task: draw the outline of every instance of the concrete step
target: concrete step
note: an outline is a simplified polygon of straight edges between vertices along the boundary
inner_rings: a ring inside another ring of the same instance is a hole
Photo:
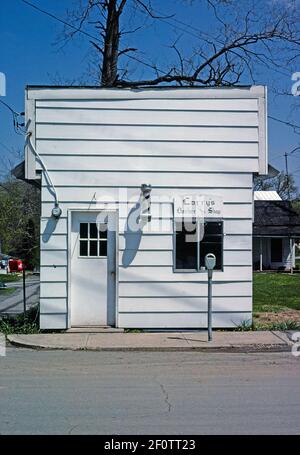
[[[66,329],[66,333],[123,333],[125,329],[119,328],[117,328],[109,326],[82,326],[78,327],[73,327],[67,330]]]

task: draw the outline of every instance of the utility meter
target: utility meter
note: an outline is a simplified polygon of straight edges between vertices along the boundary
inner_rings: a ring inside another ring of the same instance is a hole
[[[52,216],[57,219],[61,216],[62,212],[62,211],[58,204],[55,204],[55,206],[52,210]]]
[[[205,265],[208,270],[213,270],[216,264],[216,258],[214,254],[212,253],[208,253],[205,257]]]

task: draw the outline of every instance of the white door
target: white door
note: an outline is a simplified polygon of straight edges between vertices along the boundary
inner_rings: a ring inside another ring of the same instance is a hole
[[[114,217],[116,214],[104,212],[73,212],[71,223],[71,253],[70,262],[71,270],[70,277],[71,281],[70,292],[71,320],[71,326],[84,326],[115,325],[115,241],[116,237]]]

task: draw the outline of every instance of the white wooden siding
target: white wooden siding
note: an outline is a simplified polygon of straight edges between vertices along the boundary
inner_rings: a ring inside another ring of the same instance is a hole
[[[90,156],[145,156],[149,155],[154,156],[173,156],[188,157],[192,156],[199,157],[238,157],[242,158],[253,157],[257,158],[258,154],[258,142],[223,142],[214,140],[212,141],[197,141],[195,147],[195,142],[179,141],[172,141],[171,139],[162,142],[153,140],[145,141],[131,140],[133,141],[118,141],[97,139],[88,141],[71,139],[65,140],[38,139],[36,142],[40,156],[48,155],[57,156],[75,156],[79,155]]]
[[[165,157],[152,157],[146,156],[142,157],[108,156],[86,156],[84,162],[80,156],[60,156],[59,160],[54,156],[44,155],[43,162],[49,171],[78,171],[82,172],[87,171],[114,171],[117,169],[121,172],[128,171],[132,172],[136,171],[143,172],[180,172],[183,168],[187,173],[202,172],[205,167],[206,172],[227,172],[231,173],[238,172],[255,172],[257,167],[257,160],[255,157],[251,158],[219,158],[195,157],[191,158],[181,157],[169,157],[166,161]],[[42,169],[42,165],[38,165],[37,169]]]
[[[81,187],[86,186],[95,188],[125,187],[138,188],[144,181],[151,181],[153,187],[168,188],[183,188],[188,189],[192,188],[197,189],[202,188],[219,188],[220,190],[224,188],[252,188],[252,174],[248,173],[220,173],[206,172],[203,168],[203,172],[185,173],[182,169],[182,172],[167,172],[163,173],[158,170],[155,172],[123,172],[113,171],[109,172],[100,170],[83,172],[79,171],[52,171],[51,174],[54,185],[58,187],[63,186]]]
[[[105,110],[101,109],[44,109],[36,108],[36,122],[39,124],[50,124],[99,125],[125,125],[143,126],[154,125],[189,126],[235,126],[258,127],[258,112],[234,112],[212,111],[180,111],[146,110],[142,111],[138,110],[129,110],[125,112],[121,110],[115,109]]]
[[[71,99],[67,100],[58,97],[54,100],[37,100],[36,105],[37,109],[41,108],[62,109],[81,109],[112,110],[117,111],[125,109],[127,111],[135,110],[142,111],[161,111],[179,111],[183,112],[196,111],[230,112],[235,111],[240,112],[247,111],[258,112],[258,103],[257,99],[237,98],[239,99],[230,98],[214,97],[214,99],[205,98],[191,99],[187,102],[185,97],[183,99],[175,98],[171,102],[167,99],[161,97],[158,104],[157,97],[147,97],[147,100],[143,97],[134,100],[131,94],[129,99],[111,99],[98,101],[92,98],[87,100],[78,99],[75,101]]]
[[[254,142],[258,142],[258,127],[218,127],[214,126],[210,127],[168,126],[160,126],[159,124],[151,126],[147,125],[134,126],[125,124],[116,126],[112,125],[98,125],[42,124],[36,124],[36,135],[37,139],[67,139],[94,140],[100,138],[114,140],[146,140],[167,141],[171,139],[181,141],[219,141]]]
[[[72,209],[117,209],[119,214],[119,325],[125,327],[207,327],[206,273],[173,273],[173,234],[172,203],[175,196],[190,193],[221,195],[224,201],[224,272],[214,272],[214,327],[232,327],[244,320],[251,320],[252,292],[252,172],[263,171],[265,156],[265,133],[263,125],[265,90],[261,87],[229,89],[157,89],[137,90],[61,89],[29,89],[27,93],[27,116],[31,116],[32,139],[55,184],[63,215],[57,222],[51,217],[54,196],[42,177],[41,264],[41,328],[65,328],[68,318],[67,284],[68,268],[68,215]],[[153,220],[144,227],[138,252],[131,251],[127,223],[127,213],[139,200],[141,183],[152,184],[152,209]],[[125,251],[133,258],[124,268],[122,261]],[[27,149],[27,167],[32,165],[32,156]],[[124,203],[130,197],[130,204],[126,207]],[[41,169],[40,163],[36,162],[37,169]]]
[[[183,282],[198,281],[207,283],[207,272],[196,273],[189,273],[173,272],[173,267],[169,266],[156,265],[154,266],[132,266],[128,267],[119,266],[119,282],[137,282],[141,281],[144,282],[148,281],[151,282],[176,282],[178,281]],[[214,275],[213,278],[214,282],[227,281],[252,281],[252,267],[248,265],[243,267],[235,265],[233,266],[225,266],[223,271],[214,271]]]
[[[169,297],[177,298],[182,297],[207,297],[207,283],[202,283],[197,281],[195,282],[163,282],[121,282],[119,285],[119,297],[145,298],[150,297],[160,297],[158,298]],[[248,296],[252,296],[252,282],[231,282],[218,282],[213,285],[213,296],[219,297]]]
[[[207,312],[199,313],[184,312],[148,313],[140,312],[142,313],[119,313],[119,327],[138,328],[158,328],[162,329],[171,327],[174,328],[207,328]],[[229,328],[238,327],[242,322],[247,321],[249,324],[252,320],[252,312],[244,312],[232,311],[234,312],[212,313],[212,324],[213,328]]]
[[[198,297],[158,298],[138,298],[120,298],[119,309],[121,313],[136,313],[145,312],[149,313],[153,312],[157,313],[174,312],[206,312],[208,303],[207,301],[207,297]],[[215,297],[213,303],[213,312],[224,312],[236,310],[242,312],[251,312],[252,308],[252,304],[251,297]]]

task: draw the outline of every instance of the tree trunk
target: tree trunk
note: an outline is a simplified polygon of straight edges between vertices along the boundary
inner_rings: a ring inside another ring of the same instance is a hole
[[[117,9],[117,0],[110,0],[108,5],[106,27],[104,46],[103,55],[102,72],[101,85],[108,87],[114,86],[118,77],[117,70],[119,47],[120,34],[119,31],[119,13]]]

